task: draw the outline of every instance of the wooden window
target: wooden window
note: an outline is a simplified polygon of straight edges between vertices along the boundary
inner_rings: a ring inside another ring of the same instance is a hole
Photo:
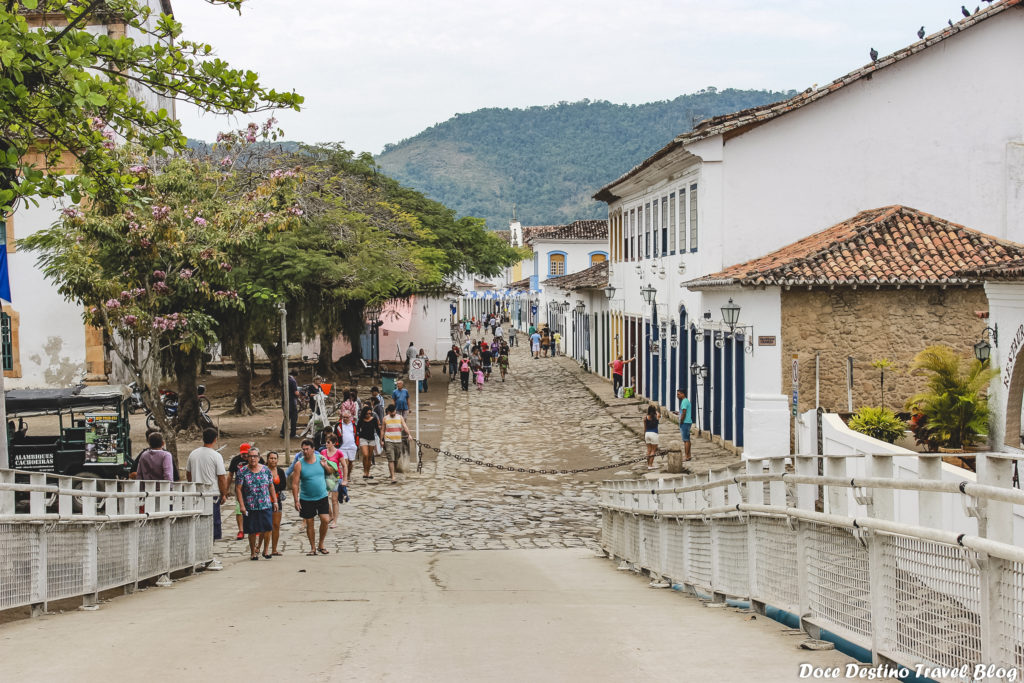
[[[630,210],[630,260],[633,261],[637,260],[637,247],[638,241],[636,215],[636,208]]]
[[[697,184],[690,184],[690,198],[689,211],[690,251],[697,251],[698,247],[698,215]]]
[[[603,253],[595,253],[590,255],[590,265],[593,266],[597,264],[605,261],[608,257]]]
[[[670,254],[676,254],[677,234],[678,227],[676,220],[677,213],[676,200],[676,193],[670,193],[668,206],[669,218],[668,222],[669,230],[669,246]]]
[[[652,257],[658,257],[660,252],[659,247],[659,203],[657,199],[654,199],[652,206],[652,214],[651,218],[652,226]]]
[[[560,253],[553,253],[549,255],[549,276],[560,276],[565,275],[566,267],[565,255]]]
[[[5,305],[0,315],[0,356],[2,358],[4,377],[20,378],[22,374],[18,344],[20,315]]]
[[[661,254],[666,256],[669,252],[669,239],[668,234],[669,230],[668,213],[668,197],[662,197],[660,204],[661,210],[660,214],[661,236]]]
[[[641,208],[642,214],[641,224],[643,227],[644,240],[642,258],[651,258],[651,208],[649,202],[646,206]]]

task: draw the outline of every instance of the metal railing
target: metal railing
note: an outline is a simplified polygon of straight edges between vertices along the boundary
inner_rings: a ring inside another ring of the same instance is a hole
[[[1024,548],[1014,544],[1015,506],[1024,505],[1024,492],[1010,487],[1013,461],[999,454],[978,454],[978,483],[943,481],[933,458],[922,458],[918,479],[895,479],[893,456],[792,456],[752,460],[704,474],[669,480],[609,481],[601,489],[603,549],[611,556],[652,575],[722,601],[727,597],[746,598],[761,612],[769,605],[799,616],[803,627],[815,638],[823,629],[871,651],[875,663],[907,666],[937,680],[972,680],[979,666],[994,667],[988,678],[1020,681],[1024,675]],[[946,528],[949,505],[957,505],[976,523],[970,533]],[[897,519],[908,498],[917,499],[914,524]],[[849,474],[857,469],[868,476]]]
[[[0,611],[31,604],[34,614],[46,611],[48,601],[82,596],[84,607],[96,606],[99,592],[122,586],[131,592],[140,580],[202,565],[213,560],[213,503],[217,494],[210,486],[192,483],[94,479],[0,469]]]

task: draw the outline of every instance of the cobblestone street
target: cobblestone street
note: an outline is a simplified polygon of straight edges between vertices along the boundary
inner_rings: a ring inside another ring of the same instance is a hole
[[[463,391],[435,367],[430,392],[421,395],[421,426],[424,442],[461,456],[523,469],[574,469],[622,463],[621,467],[576,474],[536,474],[502,471],[464,462],[424,449],[423,473],[398,474],[400,485],[388,485],[385,458],[378,456],[373,484],[363,483],[358,462],[348,504],[342,505],[338,526],[328,533],[327,546],[332,552],[400,551],[597,547],[600,521],[596,502],[599,483],[610,478],[650,476],[643,464],[628,464],[645,453],[639,432],[643,407],[638,401],[611,399],[609,383],[581,371],[573,360],[563,357],[534,360],[521,347],[513,349],[510,373],[504,383],[496,372],[482,390]],[[297,554],[305,549],[305,535],[291,500],[287,502],[282,529],[282,553]],[[215,544],[222,559],[248,557],[247,540],[235,541],[231,500],[225,508],[224,530],[229,539]],[[698,468],[726,463],[737,456],[698,439],[693,450]],[[679,449],[679,435],[674,423],[662,422],[663,447]],[[415,430],[415,418],[408,416],[409,428]]]

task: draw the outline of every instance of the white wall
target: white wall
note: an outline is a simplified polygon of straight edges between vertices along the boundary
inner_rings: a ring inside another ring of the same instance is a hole
[[[990,364],[1001,372],[989,386],[990,421],[989,425],[990,447],[997,450],[1009,451],[1013,449],[1005,445],[1008,391],[1013,371],[1021,356],[1022,344],[1013,342],[1018,335],[1024,335],[1024,283],[1001,283],[989,282],[984,285],[989,302],[989,318],[987,323],[990,327],[998,328],[998,344],[993,344],[991,349]]]
[[[451,345],[449,302],[444,299],[414,296],[410,298],[411,306],[407,317],[403,315],[400,323],[387,317],[383,317],[384,323],[380,330],[380,358],[384,361],[395,359],[399,348],[404,361],[406,349],[411,341],[417,351],[422,347],[431,360],[443,360]],[[408,320],[408,328],[404,331],[399,331],[393,328],[403,326]]]
[[[729,236],[731,262],[742,262],[844,220],[863,210],[894,204],[906,205],[996,236],[1024,242],[1024,155],[1019,148],[1024,139],[1024,82],[999,66],[1024,62],[1024,11],[1010,10],[874,74],[870,80],[861,79],[816,102],[725,142],[725,211],[722,234]]]
[[[17,352],[21,363],[22,377],[5,379],[5,388],[71,387],[85,377],[85,331],[81,308],[65,300],[36,266],[37,254],[19,249],[9,256],[9,269],[13,311],[20,315]],[[62,207],[59,201],[40,198],[38,207],[32,205],[20,207],[13,216],[13,236],[20,239],[50,226],[56,219]]]

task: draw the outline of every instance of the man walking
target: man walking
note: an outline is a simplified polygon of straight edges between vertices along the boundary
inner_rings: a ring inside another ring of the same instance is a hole
[[[417,355],[415,347],[414,342],[410,341],[409,345],[406,351],[406,361],[407,373],[411,372],[411,363],[413,359]]]
[[[387,415],[384,420],[384,448],[390,475],[390,482],[394,484],[398,483],[396,477],[396,465],[403,451],[403,434],[411,436],[404,417],[396,414],[396,406],[392,404],[387,407]]]
[[[679,400],[679,426],[684,448],[684,461],[691,461],[691,439],[690,434],[692,426],[692,416],[691,403],[687,397],[686,391],[682,389],[678,389],[676,395]]]
[[[517,331],[515,325],[510,325],[509,334],[509,346],[513,347],[517,346]]]
[[[294,464],[294,474],[292,482],[292,491],[296,509],[305,523],[307,538],[310,544],[310,550],[306,555],[329,554],[324,544],[330,520],[330,506],[326,481],[326,475],[334,473],[333,464],[314,450],[314,442],[310,439],[304,439],[301,444],[303,458],[297,458]],[[320,520],[319,541],[317,545],[314,529],[314,520],[317,516]]]
[[[398,413],[400,415],[405,418],[409,411],[409,392],[404,387],[404,382],[400,379],[396,384],[396,388],[391,397]]]
[[[203,446],[192,451],[189,456],[186,463],[186,481],[215,486],[219,489],[219,496],[213,504],[213,537],[216,541],[221,538],[221,521],[220,506],[226,500],[227,484],[227,477],[223,459],[220,453],[213,449],[218,437],[218,430],[214,428],[208,428],[203,431]]]
[[[530,334],[531,347],[531,351],[534,359],[538,359],[540,357],[541,341],[541,335],[535,330]]]
[[[459,355],[458,346],[453,345],[446,355],[446,364],[449,376],[449,381],[450,383],[455,381],[456,377]]]
[[[629,359],[624,361],[620,353],[608,366],[612,368],[613,388],[613,395],[618,398],[619,392],[623,385],[623,374],[625,365],[635,361],[635,356]]]

